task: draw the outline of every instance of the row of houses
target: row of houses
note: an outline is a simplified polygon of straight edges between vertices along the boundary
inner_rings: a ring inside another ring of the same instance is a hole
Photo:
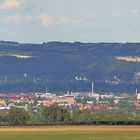
[[[22,94],[8,94],[10,95],[4,94],[0,94],[0,110],[7,110],[11,108],[12,107],[21,108],[25,110],[28,110],[29,107],[35,109],[40,108],[40,106],[50,106],[56,103],[60,106],[67,107],[67,106],[73,108],[79,108],[80,110],[87,109],[93,110],[108,109],[118,109],[118,107],[117,106],[122,98],[119,98],[115,96],[112,94],[98,95],[100,94],[89,94],[89,99],[91,99],[95,98],[95,100],[93,101],[84,101],[85,95],[86,94],[73,93],[69,93],[61,95],[59,95],[48,93],[37,93],[29,95],[30,94],[26,94],[20,93]],[[131,106],[138,108],[139,107],[140,109],[140,102],[139,102],[136,100],[135,102],[131,102]],[[110,98],[111,99],[113,99],[113,105],[109,103]],[[105,98],[108,100],[102,101],[104,100],[100,101],[99,98],[103,99]],[[77,101],[77,99],[78,98],[81,100]]]

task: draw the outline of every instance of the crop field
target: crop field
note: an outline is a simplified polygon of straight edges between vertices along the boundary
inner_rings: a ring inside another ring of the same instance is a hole
[[[118,56],[120,57],[116,57],[116,59],[129,62],[140,62],[140,57],[136,56]]]
[[[55,126],[51,127],[4,127],[0,128],[0,140],[140,140],[140,126]]]
[[[17,53],[6,53],[2,52],[1,54],[0,52],[0,56],[10,56],[15,57],[21,59],[28,59],[33,57],[34,56],[24,53],[21,54]]]

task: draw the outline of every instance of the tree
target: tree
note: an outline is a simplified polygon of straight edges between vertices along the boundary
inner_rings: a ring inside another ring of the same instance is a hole
[[[39,114],[30,114],[30,118],[28,122],[29,125],[42,125],[43,123],[43,119],[41,115]]]
[[[25,125],[29,119],[29,115],[28,112],[25,111],[21,109],[15,108],[11,108],[9,112],[8,119],[9,117],[9,124],[12,125]]]
[[[119,105],[119,108],[123,109],[127,109],[131,108],[131,103],[127,100],[122,100],[120,101],[118,107]]]
[[[68,110],[62,107],[60,107],[56,104],[53,105],[49,107],[43,107],[42,110],[42,116],[44,117],[45,121],[45,122],[50,123],[65,123],[69,121],[70,119],[70,114]]]

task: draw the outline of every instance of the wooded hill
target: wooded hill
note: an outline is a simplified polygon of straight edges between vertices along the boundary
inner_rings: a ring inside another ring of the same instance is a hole
[[[48,86],[48,90],[57,92],[70,90],[73,91],[90,91],[91,85],[91,81],[95,81],[95,90],[99,92],[99,91],[116,92],[134,92],[135,88],[139,86],[140,73],[140,43],[83,43],[77,42],[73,43],[65,42],[51,42],[40,44],[25,44],[14,42],[7,42],[1,41],[0,44],[0,92],[24,92],[45,91],[46,83]]]

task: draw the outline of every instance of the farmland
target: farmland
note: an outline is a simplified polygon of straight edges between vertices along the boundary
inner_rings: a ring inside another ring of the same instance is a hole
[[[0,139],[3,140],[39,140],[37,139],[44,140],[87,140],[121,140],[119,139],[128,140],[139,140],[140,138],[140,126],[53,126],[49,127],[8,127],[4,127],[0,128]]]
[[[140,62],[140,57],[134,56],[122,56],[120,57],[116,57],[116,59],[129,62]]]

